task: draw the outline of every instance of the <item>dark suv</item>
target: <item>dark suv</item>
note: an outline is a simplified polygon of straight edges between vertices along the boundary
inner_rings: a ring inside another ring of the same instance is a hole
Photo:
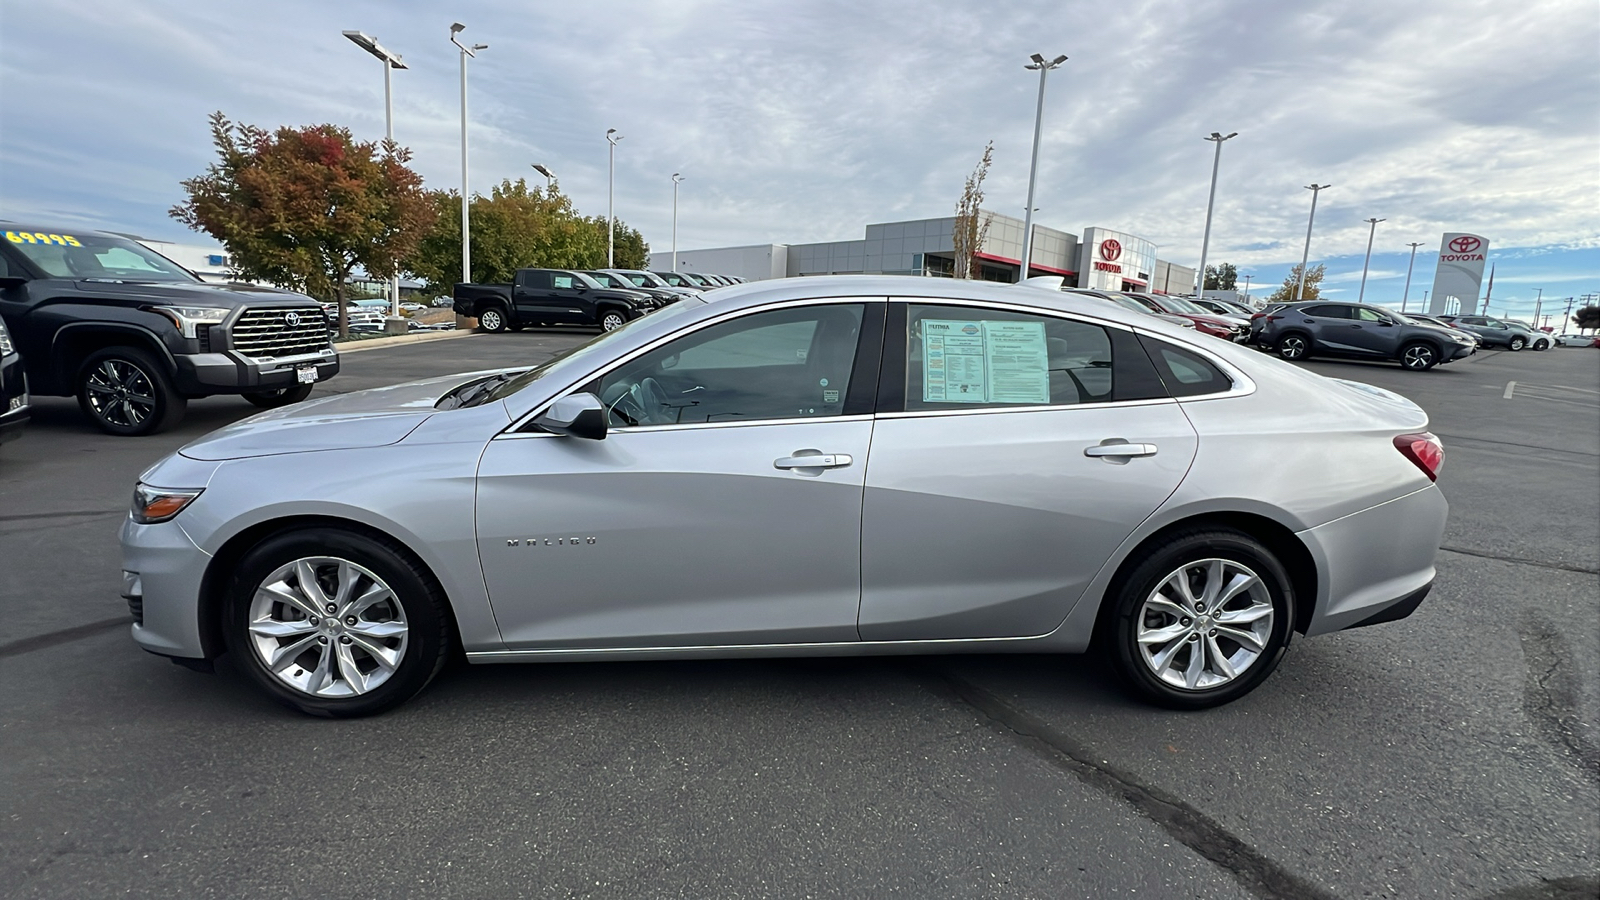
[[[1283,359],[1298,360],[1314,355],[1345,358],[1396,361],[1409,370],[1420,371],[1473,354],[1475,344],[1442,328],[1412,323],[1383,308],[1364,304],[1309,301],[1275,306],[1252,319],[1251,342],[1274,349]]]
[[[338,373],[340,360],[329,340],[327,317],[311,297],[267,287],[204,282],[189,271],[131,239],[112,234],[2,222],[5,240],[0,241],[0,313],[22,358],[34,396],[76,396],[84,413],[104,432],[127,436],[150,434],[177,423],[190,399],[234,393],[261,407],[276,407],[306,399],[315,384]]]
[[[1545,339],[1548,347],[1548,336],[1541,334],[1536,336],[1527,326],[1486,316],[1464,315],[1466,316],[1440,316],[1442,320],[1454,327],[1475,334],[1485,346],[1502,346],[1514,351],[1519,351],[1534,344],[1540,338]]]

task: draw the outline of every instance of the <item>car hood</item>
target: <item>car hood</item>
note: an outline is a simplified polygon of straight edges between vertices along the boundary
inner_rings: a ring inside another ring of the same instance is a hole
[[[298,305],[316,304],[314,300],[302,294],[270,287],[239,283],[96,281],[79,280],[73,283],[78,290],[99,295],[143,299],[156,302],[200,306],[230,305],[258,305],[263,303],[282,302]]]
[[[302,452],[379,447],[397,443],[438,411],[434,406],[446,392],[472,381],[511,369],[458,374],[321,398],[258,414],[211,433],[180,449],[181,455],[198,460],[224,460]]]

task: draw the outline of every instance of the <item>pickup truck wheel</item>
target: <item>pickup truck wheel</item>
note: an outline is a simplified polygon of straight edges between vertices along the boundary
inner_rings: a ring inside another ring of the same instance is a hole
[[[621,327],[626,323],[627,319],[621,312],[613,310],[608,310],[601,314],[600,324],[603,330],[609,332],[617,329]]]
[[[112,347],[95,352],[86,359],[78,377],[77,394],[80,408],[104,432],[119,436],[140,436],[153,434],[175,425],[183,416],[188,402],[174,388],[162,365],[149,353],[133,347]]]
[[[480,327],[486,331],[496,333],[507,331],[508,326],[506,315],[497,307],[490,307],[480,311],[478,318]]]
[[[242,395],[245,400],[258,407],[265,408],[276,408],[302,402],[312,393],[313,384],[300,384],[292,387],[260,392],[249,392]]]

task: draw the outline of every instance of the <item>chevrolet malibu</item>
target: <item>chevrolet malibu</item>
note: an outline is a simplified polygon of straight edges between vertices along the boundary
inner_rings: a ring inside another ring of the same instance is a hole
[[[679,302],[535,367],[439,378],[323,399],[257,415],[192,443],[142,473],[122,533],[125,589],[139,646],[200,670],[225,651],[261,690],[311,715],[352,716],[381,712],[420,692],[455,652],[475,663],[664,658],[981,652],[1076,653],[1096,646],[1134,695],[1173,708],[1204,708],[1237,699],[1267,679],[1295,637],[1405,618],[1430,590],[1447,506],[1434,481],[1444,456],[1422,409],[1392,392],[1316,374],[1095,299],[1036,287],[865,275],[742,284]]]

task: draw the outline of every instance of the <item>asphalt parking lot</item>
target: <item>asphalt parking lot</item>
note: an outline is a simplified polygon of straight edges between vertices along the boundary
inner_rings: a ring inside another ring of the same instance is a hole
[[[1449,454],[1440,484],[1453,506],[1433,596],[1406,621],[1297,642],[1272,680],[1234,705],[1202,713],[1169,713],[1129,702],[1094,659],[1012,657],[592,664],[452,668],[424,695],[385,717],[341,723],[304,718],[258,695],[224,664],[216,677],[192,673],[140,651],[127,636],[115,533],[140,470],[192,438],[255,411],[238,398],[198,400],[179,431],[139,440],[97,434],[69,400],[41,399],[25,437],[0,449],[0,767],[0,894],[17,897],[186,896],[673,897],[1596,897],[1600,878],[1600,352],[1558,348],[1544,353],[1489,352],[1422,374],[1382,365],[1308,362],[1315,371],[1395,389],[1427,408]],[[540,361],[580,336],[524,331],[346,353],[343,373],[318,391],[356,390],[437,374]]]

